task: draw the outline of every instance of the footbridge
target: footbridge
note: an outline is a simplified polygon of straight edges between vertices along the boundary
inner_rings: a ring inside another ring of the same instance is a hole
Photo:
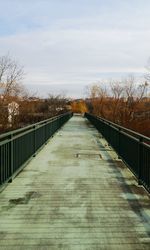
[[[150,202],[149,198],[150,178],[150,152],[149,139],[126,129],[118,126],[100,118],[87,114],[84,117],[80,115],[73,115],[69,113],[0,136],[0,184],[1,189],[0,198],[0,250],[56,250],[60,249],[67,250],[150,250]]]

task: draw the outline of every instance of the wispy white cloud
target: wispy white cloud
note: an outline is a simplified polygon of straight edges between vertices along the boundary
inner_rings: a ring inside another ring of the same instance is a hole
[[[27,1],[5,1],[0,0],[1,7],[6,8],[6,5],[10,4],[7,15],[3,12],[0,18],[0,55],[6,54],[9,51],[11,55],[19,60],[24,66],[27,73],[25,82],[31,83],[77,84],[87,84],[100,78],[100,73],[109,72],[142,72],[150,53],[150,28],[149,30],[150,19],[149,12],[150,2],[146,0],[140,1],[121,1],[115,0],[99,1],[95,0],[91,1],[87,0],[79,1],[58,0],[54,1]]]

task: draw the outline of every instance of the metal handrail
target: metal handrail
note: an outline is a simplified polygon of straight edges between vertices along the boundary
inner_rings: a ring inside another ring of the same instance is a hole
[[[112,146],[119,156],[126,164],[138,179],[138,183],[141,184],[150,192],[150,138],[131,130],[114,123],[107,120],[103,118],[96,116],[92,115],[94,114],[85,113],[85,117],[92,123],[105,138],[111,146]]]
[[[4,133],[0,134],[0,140],[6,137],[8,137],[13,134],[20,133],[23,131],[28,130],[34,127],[34,126],[38,126],[43,124],[43,125],[47,122],[51,122],[51,121],[59,118],[63,116],[64,116],[64,114],[60,114],[62,115],[55,116],[44,120],[30,125],[17,129]],[[70,112],[66,112],[68,113],[65,113],[65,115],[70,114]]]
[[[150,142],[150,137],[145,136],[141,134],[130,129],[124,127],[113,122],[101,117],[92,115],[91,113],[90,115],[95,117],[100,120],[114,127],[114,128],[118,128],[126,132],[128,133],[126,134],[133,134],[134,137],[143,138],[143,140],[148,141]]]
[[[31,125],[15,130],[0,135],[0,186],[7,182],[11,181],[24,167],[31,158],[36,155],[37,152],[49,139],[61,126],[71,118],[72,114],[71,112],[67,112],[67,113],[47,119]]]

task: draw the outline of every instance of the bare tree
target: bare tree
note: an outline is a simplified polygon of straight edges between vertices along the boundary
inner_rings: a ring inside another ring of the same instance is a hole
[[[149,84],[150,80],[150,59],[149,57],[147,64],[145,68],[147,71],[145,75],[144,75],[146,82],[148,82]]]
[[[130,98],[134,98],[134,97],[136,93],[135,79],[133,75],[129,75],[126,79],[123,80],[124,90],[125,97],[126,99]]]
[[[49,94],[48,97],[47,101],[48,105],[49,112],[51,113],[51,116],[61,113],[64,113],[62,112],[66,111],[66,105],[68,101],[64,94],[52,95],[54,94]]]
[[[121,82],[117,80],[116,80],[112,82],[111,83],[111,91],[112,99],[110,108],[112,109],[112,120],[115,122],[120,123],[122,107],[122,104],[124,96],[124,87],[122,83],[123,82]]]
[[[93,113],[97,115],[104,116],[103,112],[103,108],[104,100],[105,100],[107,96],[107,91],[106,89],[103,85],[103,83],[99,83],[97,84],[92,84],[92,85],[87,87],[87,92],[90,99],[92,105]]]
[[[0,59],[0,89],[4,99],[8,97],[6,96],[18,96],[22,93],[24,89],[22,85],[21,86],[21,81],[23,77],[24,73],[23,69],[16,61],[12,59],[8,56],[1,56]]]
[[[7,55],[5,56],[0,56],[0,125],[1,131],[5,130],[8,128],[9,118],[9,108],[12,103],[16,103],[17,106],[19,102],[21,97],[27,98],[27,93],[24,87],[21,83],[21,81],[23,78],[24,73],[23,69],[16,61],[12,59]],[[11,121],[13,127],[15,121],[14,117],[17,117],[16,112],[11,112],[11,117],[12,117]]]
[[[88,97],[86,101],[88,106],[89,111],[96,115],[100,116],[131,129],[133,129],[139,132],[149,136],[149,130],[150,104],[149,85],[148,81],[142,82],[144,81],[136,81],[133,75],[129,75],[129,76],[121,81],[115,80],[111,82],[109,87],[105,90],[103,86],[95,85],[88,88]]]
[[[149,86],[150,86],[148,82],[145,81],[145,82],[139,85],[137,89],[137,92],[138,96],[137,94],[138,101],[140,101],[145,97],[147,97],[149,90]]]

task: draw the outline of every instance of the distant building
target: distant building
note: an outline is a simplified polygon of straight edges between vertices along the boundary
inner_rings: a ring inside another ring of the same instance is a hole
[[[19,115],[19,104],[18,103],[13,101],[14,102],[9,103],[8,106],[8,121],[11,125],[13,121],[13,119],[14,117],[18,115]]]

